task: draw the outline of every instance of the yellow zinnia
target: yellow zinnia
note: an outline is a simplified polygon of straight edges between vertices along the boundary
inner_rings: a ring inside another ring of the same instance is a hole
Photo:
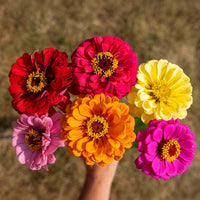
[[[62,116],[60,121],[61,127],[62,125],[61,139],[67,142],[67,148],[69,153],[75,156],[81,157],[85,160],[86,164],[91,165],[97,163],[102,166],[110,164],[114,160],[120,160],[125,152],[124,148],[130,148],[135,140],[136,136],[134,132],[133,133],[135,123],[134,119],[129,113],[129,108],[125,103],[120,103],[117,97],[104,96],[104,94],[100,95],[95,95],[93,98],[91,95],[87,95],[84,97],[77,97],[71,104],[67,106],[66,110],[67,114]]]
[[[156,119],[161,120],[159,119],[169,120],[172,118],[178,118],[183,119],[187,114],[186,109],[188,109],[192,103],[192,88],[189,77],[185,75],[183,71],[180,67],[165,60],[162,59],[158,61],[156,60],[151,60],[146,63],[140,64],[137,76],[138,80],[135,86],[133,86],[130,92],[127,97],[129,104],[130,110],[135,116],[140,117],[144,123],[148,123],[151,120]]]

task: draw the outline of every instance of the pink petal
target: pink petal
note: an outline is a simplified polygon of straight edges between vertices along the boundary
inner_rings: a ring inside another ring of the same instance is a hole
[[[142,140],[144,140],[145,136],[145,132],[143,131],[139,131],[137,134],[136,142],[137,141],[138,142]]]
[[[62,115],[62,113],[60,112],[55,112],[51,117],[51,118],[53,122],[54,123],[58,121],[59,123],[60,118]]]
[[[29,127],[29,125],[26,125],[22,124],[18,119],[17,121],[14,125],[14,130],[20,130],[24,131],[28,129]]]
[[[151,171],[151,164],[146,162],[146,164],[145,162],[142,166],[142,172],[146,174],[147,175],[149,175]]]
[[[49,154],[47,158],[48,158],[47,163],[51,164],[55,163],[56,159],[54,155],[53,154]]]
[[[28,146],[27,147],[26,143],[22,144],[20,144],[15,147],[15,152],[17,156],[23,151],[28,150],[30,150]]]
[[[162,171],[162,169],[160,170],[161,167],[163,167],[162,161],[163,163],[163,161],[160,157],[156,156],[154,160],[152,162],[152,167],[153,171],[157,174],[160,174],[160,171]]]
[[[188,166],[189,165],[184,164],[178,159],[177,159],[173,161],[173,163],[176,167],[177,168],[177,172],[178,174],[177,175],[182,173],[186,171]]]
[[[61,128],[62,130],[60,123],[59,125],[59,121],[56,125],[55,123],[53,127],[51,130],[51,135],[54,136],[59,136],[60,134]]]
[[[159,128],[158,128],[154,130],[153,133],[152,138],[153,136],[154,141],[159,142],[162,140],[163,132],[163,130]]]
[[[135,164],[137,169],[141,169],[141,165],[143,164],[143,160],[140,155],[134,162]]]
[[[145,141],[144,139],[145,144],[150,144],[148,143],[152,142],[151,136],[152,135],[148,134],[145,139]]]
[[[192,140],[194,139],[192,134],[186,134],[182,133],[184,134],[180,134],[179,138],[178,136],[179,141]]]
[[[144,157],[145,157],[147,161],[153,161],[156,155],[157,154],[150,154],[144,153]]]
[[[150,154],[156,154],[158,145],[158,143],[154,142],[152,142],[148,144],[147,147],[147,153]]]
[[[175,166],[173,162],[167,162],[166,160],[166,171],[169,176],[175,176],[177,174],[177,170],[176,165]]]
[[[164,139],[171,139],[171,134],[173,134],[175,130],[175,129],[174,125],[168,125],[164,127]]]
[[[30,154],[30,158],[28,159],[26,163],[25,163],[28,168],[32,169],[31,166],[33,162],[36,155],[37,155],[37,151],[33,152],[31,151],[32,154]]]
[[[88,62],[87,64],[87,66],[85,62],[86,67],[85,65],[84,68],[85,73],[92,73],[94,71],[93,67],[92,67],[90,62],[88,60],[87,63]],[[83,60],[82,59],[82,61],[83,61]],[[82,62],[81,63],[82,65]]]
[[[99,81],[100,81],[100,75],[96,74],[95,75],[91,75],[90,78],[91,81],[95,83]]]
[[[28,150],[21,152],[18,158],[18,159],[21,164],[25,164],[30,160],[32,153],[32,151],[31,150]]]
[[[48,155],[44,154],[42,154],[41,163],[42,166],[45,166],[47,163],[48,159]]]
[[[25,145],[25,135],[18,135],[20,136],[13,137],[12,140],[12,146],[15,147],[16,145],[23,144],[24,143]]]
[[[60,139],[62,138],[57,137],[53,137],[52,139],[52,143],[57,146],[60,147],[64,147],[65,146],[65,142],[62,140]]]
[[[29,125],[30,126],[31,126],[37,129],[43,129],[43,125],[42,121],[38,116],[37,118],[34,116],[30,116],[27,121]]]
[[[40,170],[42,166],[42,158],[41,151],[36,151],[36,154],[31,165],[31,169],[34,170]]]
[[[20,136],[26,136],[24,135],[28,132],[28,128],[27,130],[22,130],[14,128],[13,131],[13,135],[11,136],[15,137]]]
[[[189,151],[181,150],[179,157],[183,159],[183,160],[190,161],[194,159],[194,153]]]
[[[142,152],[144,147],[143,148],[143,143],[142,142],[138,142],[138,151]]]
[[[170,179],[170,176],[167,176],[166,174],[161,177],[166,181]]]
[[[21,164],[25,164],[25,156],[23,151],[19,154],[18,159],[18,160]]]
[[[102,48],[103,52],[105,52],[109,51],[110,48],[113,42],[113,37],[109,36],[105,36],[107,37],[104,37],[104,39],[102,43]]]
[[[191,152],[195,151],[196,147],[196,143],[192,141],[187,141],[189,140],[185,141],[181,141],[179,142],[181,149],[182,149],[189,151],[193,151]]]
[[[46,154],[51,154],[55,152],[57,150],[58,146],[51,143],[51,144],[48,148],[46,152]]]
[[[159,175],[162,176],[164,175],[166,171],[166,167],[165,162],[164,160],[161,160],[160,164]]]
[[[20,114],[19,120],[22,124],[27,125],[29,124],[27,123],[28,115],[24,114],[23,114],[21,116]]]
[[[88,79],[89,75],[80,73],[77,73],[73,75],[76,75],[77,79],[78,85],[83,87],[86,86],[87,82],[87,77]]]
[[[44,117],[42,121],[43,125],[45,128],[50,130],[53,126],[53,123],[51,118],[49,117]]]
[[[157,125],[157,128],[161,128],[161,130],[164,126],[168,125],[168,122],[164,120],[160,121]]]

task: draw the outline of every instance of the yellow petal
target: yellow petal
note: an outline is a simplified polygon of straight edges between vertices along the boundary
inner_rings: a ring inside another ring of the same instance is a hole
[[[165,77],[166,73],[168,69],[168,63],[170,63],[166,60],[162,59],[158,61],[158,75],[157,73],[158,80],[163,80]]]
[[[154,116],[154,114],[149,114],[151,115],[144,113],[143,113],[141,117],[141,120],[145,123],[147,123],[152,120],[155,119]]]
[[[74,149],[72,149],[72,152],[74,156],[80,157],[81,156],[81,152]]]
[[[67,120],[67,124],[68,122],[69,126],[74,127],[78,127],[82,125],[82,121],[77,120],[73,117],[69,117]]]
[[[105,96],[102,92],[102,94],[95,95],[94,98],[96,100],[99,102],[105,102]]]
[[[79,129],[72,129],[72,130],[68,132],[68,139],[72,140],[76,140],[82,138],[83,137],[85,133],[84,134],[83,130]]]
[[[88,118],[80,114],[78,109],[76,107],[72,112],[72,114],[74,117],[75,118],[78,120],[85,120]]]
[[[90,137],[87,136],[81,139],[76,142],[76,149],[80,151],[83,151],[83,147],[85,144],[86,143],[90,140]]]
[[[114,158],[111,156],[106,155],[108,154],[104,154],[103,156],[103,160],[102,158],[103,162],[100,163],[101,166],[105,166],[108,165],[113,162]]]
[[[93,116],[92,115],[92,112],[90,108],[87,104],[83,104],[78,107],[79,109],[79,113],[84,116],[89,117]]]
[[[92,140],[88,142],[87,143],[85,147],[87,152],[88,151],[89,153],[93,153],[96,152],[97,148],[95,145],[95,144],[94,140]]]
[[[120,142],[111,138],[108,138],[108,142],[115,148],[119,148],[120,146]]]

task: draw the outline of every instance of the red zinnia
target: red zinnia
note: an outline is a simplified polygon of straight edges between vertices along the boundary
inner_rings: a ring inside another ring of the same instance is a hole
[[[70,69],[68,67],[67,54],[56,49],[52,48],[46,48],[40,53],[36,51],[31,55],[24,53],[22,57],[18,58],[16,62],[12,65],[11,70],[9,75],[11,84],[9,90],[13,98],[12,104],[14,109],[21,113],[33,114],[36,113],[39,115],[45,114],[49,112],[52,114],[54,110],[53,106],[58,106],[62,111],[66,104],[70,100],[67,89],[71,84],[72,80],[71,77],[72,77]]]

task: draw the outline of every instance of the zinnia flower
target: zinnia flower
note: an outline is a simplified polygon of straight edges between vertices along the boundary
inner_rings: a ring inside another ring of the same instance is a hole
[[[14,126],[12,138],[12,145],[15,149],[16,154],[20,163],[25,165],[32,170],[39,170],[43,167],[48,170],[47,164],[54,164],[56,159],[53,153],[57,150],[58,147],[64,147],[65,145],[63,141],[58,137],[57,137],[60,133],[61,127],[59,123],[60,117],[62,115],[60,112],[56,112],[51,118],[44,115],[39,117],[36,113],[35,115],[30,115],[22,114],[17,121]]]
[[[160,120],[162,121],[154,120],[149,123],[149,128],[144,131],[139,131],[136,140],[138,143],[138,149],[141,153],[135,161],[136,166],[138,169],[142,169],[143,173],[150,175],[158,180],[162,178],[167,181],[170,177],[177,176],[186,171],[191,162],[194,158],[194,152],[196,148],[196,145],[194,141],[194,135],[186,125],[179,123],[179,119],[176,120],[172,119],[169,121]]]
[[[97,163],[102,166],[110,164],[114,160],[120,160],[125,152],[124,148],[130,148],[134,141],[136,136],[133,131],[135,122],[133,117],[129,114],[129,110],[128,106],[123,103],[119,103],[119,99],[115,97],[105,96],[102,94],[100,95],[95,95],[94,98],[90,95],[83,97],[77,97],[75,101],[70,105],[68,105],[66,109],[67,115],[63,115],[60,122],[62,127],[61,135],[61,139],[67,142],[67,146],[68,152],[75,156],[80,157],[85,160],[86,164],[91,165]]]
[[[192,88],[189,77],[185,75],[180,67],[165,60],[152,60],[139,66],[139,70],[137,76],[138,80],[135,86],[133,86],[131,92],[127,96],[128,101],[130,104],[130,111],[136,116],[142,118],[143,122],[147,123],[151,120],[156,119],[161,120],[159,119],[169,120],[172,118],[178,118],[183,119],[187,114],[186,109],[188,109],[192,103]]]
[[[72,55],[72,61],[73,81],[74,85],[73,86],[71,92],[75,94],[80,93],[90,94],[93,95],[103,93],[106,95],[115,96],[121,98],[131,90],[131,86],[136,83],[136,79],[138,58],[127,43],[119,38],[115,37],[107,36],[105,37],[95,36],[79,45]]]
[[[67,58],[68,58],[67,54],[53,48],[46,48],[39,54],[36,50],[31,56],[27,53],[23,54],[23,56],[18,59],[16,63],[13,64],[9,75],[11,84],[9,88],[11,94],[13,98],[12,104],[14,109],[21,113],[32,114],[36,113],[39,115],[55,112],[52,106],[58,106],[62,111],[64,106],[65,107],[69,100],[69,95],[66,90],[70,86],[72,81],[71,76],[71,72],[67,66],[68,64]]]

